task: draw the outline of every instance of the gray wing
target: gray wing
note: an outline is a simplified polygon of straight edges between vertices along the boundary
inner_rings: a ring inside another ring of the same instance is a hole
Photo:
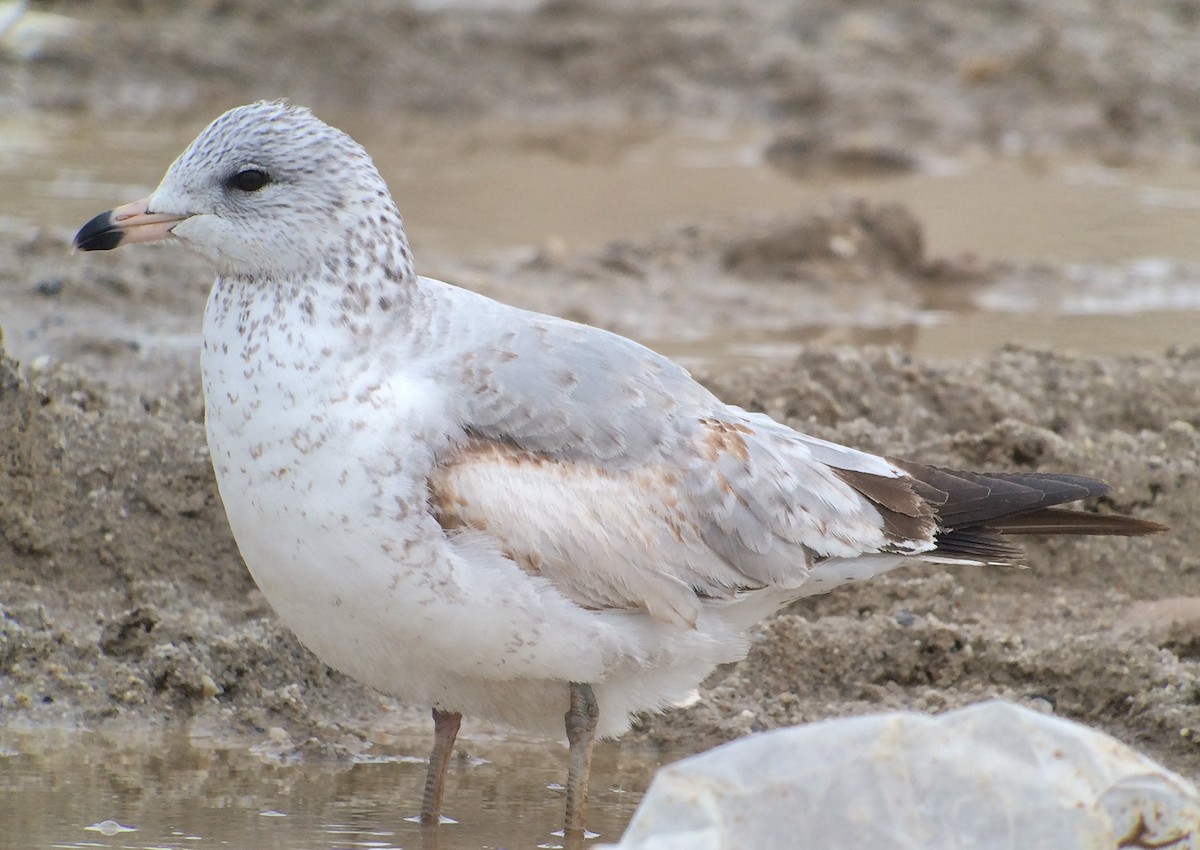
[[[676,364],[628,339],[593,328],[497,305],[469,334],[473,347],[452,361],[465,389],[459,419],[466,424],[468,439],[443,460],[431,483],[433,507],[445,527],[485,533],[528,570],[548,577],[580,605],[598,608],[643,608],[662,618],[694,623],[700,601],[764,587],[799,588],[817,560],[881,552],[912,553],[933,548],[934,521],[931,507],[912,492],[907,475],[884,459],[809,437],[760,415],[723,404]]]

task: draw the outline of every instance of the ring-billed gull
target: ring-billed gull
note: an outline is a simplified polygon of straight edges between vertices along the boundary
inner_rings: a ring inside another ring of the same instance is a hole
[[[877,575],[914,559],[942,563],[1010,564],[1020,553],[1001,538],[1005,533],[1144,534],[1163,529],[1150,521],[1053,507],[1107,491],[1102,481],[1076,475],[951,471],[868,454],[799,433],[764,416],[724,404],[670,360],[613,333],[512,307],[416,274],[400,214],[366,150],[304,109],[281,102],[258,102],[222,114],[182,153],[149,198],[99,215],[81,229],[74,243],[83,251],[169,238],[209,258],[218,273],[204,315],[202,365],[208,443],[227,516],[247,566],[282,620],[325,662],[408,703],[433,706],[435,737],[420,819],[436,824],[451,750],[463,713],[543,734],[565,727],[570,745],[566,823],[568,836],[582,834],[593,739],[623,733],[632,715],[683,701],[716,665],[743,657],[751,625],[797,598]]]

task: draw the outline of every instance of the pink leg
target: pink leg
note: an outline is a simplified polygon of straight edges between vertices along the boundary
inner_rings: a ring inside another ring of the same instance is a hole
[[[569,743],[569,763],[566,799],[565,838],[576,841],[583,838],[587,811],[591,760],[594,747],[599,708],[591,685],[571,682],[570,687],[570,706],[565,715],[566,730]]]
[[[420,816],[421,825],[430,826],[439,824],[444,790],[454,743],[459,730],[462,718],[461,714],[454,712],[448,712],[435,708],[432,713],[435,725],[434,745],[430,757]]]

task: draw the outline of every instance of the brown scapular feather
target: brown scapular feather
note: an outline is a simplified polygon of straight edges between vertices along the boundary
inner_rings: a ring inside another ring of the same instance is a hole
[[[914,488],[911,481],[901,478],[889,478],[851,470],[835,469],[837,475],[872,503],[882,518],[887,537],[896,542],[925,539],[937,529],[936,503]]]

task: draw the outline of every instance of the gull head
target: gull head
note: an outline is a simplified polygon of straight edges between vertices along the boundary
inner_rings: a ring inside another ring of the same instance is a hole
[[[135,242],[174,241],[210,260],[220,275],[264,280],[311,273],[348,248],[367,248],[381,260],[407,265],[408,251],[399,215],[384,182],[366,151],[346,134],[322,122],[307,109],[278,101],[263,101],[231,109],[212,122],[171,165],[156,190],[146,198],[102,213],[87,223],[74,238],[78,250],[107,250]]]

